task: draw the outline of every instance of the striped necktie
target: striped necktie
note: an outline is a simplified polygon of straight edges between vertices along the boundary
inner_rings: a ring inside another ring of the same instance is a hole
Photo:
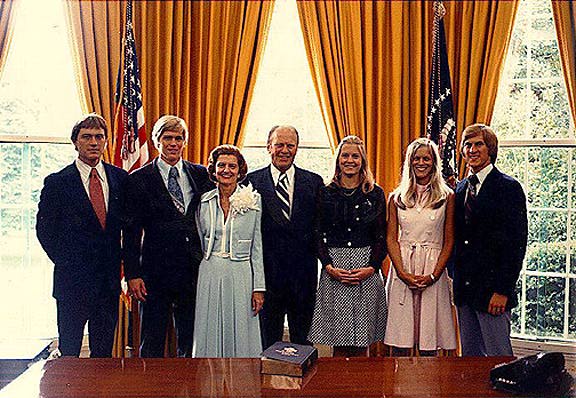
[[[173,166],[170,168],[168,180],[168,190],[177,209],[183,214],[185,213],[185,207],[183,193],[179,183],[177,179],[179,174],[177,168]]]
[[[289,222],[290,218],[290,199],[288,191],[288,178],[286,173],[281,173],[278,182],[276,186],[276,193],[280,201],[280,205],[283,215]]]
[[[470,222],[474,209],[477,198],[477,185],[479,181],[478,177],[474,174],[468,177],[468,190],[467,195],[465,201],[465,219],[466,223]]]

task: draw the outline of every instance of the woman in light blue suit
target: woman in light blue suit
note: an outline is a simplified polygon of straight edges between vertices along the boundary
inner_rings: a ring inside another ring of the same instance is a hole
[[[231,145],[222,145],[215,148],[210,154],[208,168],[210,176],[217,184],[217,188],[204,194],[201,199],[197,214],[197,224],[203,251],[203,259],[200,265],[196,302],[193,357],[258,357],[262,351],[258,315],[263,305],[265,287],[262,254],[261,229],[261,197],[251,186],[241,187],[237,184],[246,176],[247,165],[239,149]]]

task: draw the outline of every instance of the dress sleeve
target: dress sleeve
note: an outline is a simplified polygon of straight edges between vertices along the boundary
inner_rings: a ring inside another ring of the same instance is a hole
[[[383,191],[380,189],[376,188],[378,192],[376,200],[377,210],[377,216],[371,224],[371,234],[373,238],[373,242],[371,248],[370,266],[372,266],[376,271],[380,270],[383,261],[387,255],[386,234],[386,202]]]
[[[315,228],[317,251],[318,257],[324,269],[328,264],[332,264],[332,259],[329,254],[328,249],[326,242],[326,236],[328,232],[326,229],[327,222],[326,217],[326,213],[323,204],[325,200],[325,189],[321,188],[317,196],[316,205],[317,206],[316,213],[316,228]]]

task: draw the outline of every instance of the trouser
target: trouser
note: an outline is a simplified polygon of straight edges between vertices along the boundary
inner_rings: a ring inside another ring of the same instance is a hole
[[[500,315],[492,315],[486,312],[478,311],[467,305],[458,306],[458,317],[462,349],[462,356],[512,356],[513,354],[510,338],[511,324],[511,312],[507,311]]]
[[[107,293],[91,297],[76,296],[57,299],[57,319],[59,339],[59,350],[63,356],[79,356],[81,349],[85,325],[88,323],[90,357],[94,358],[105,357],[111,357],[114,340],[114,335],[118,317],[118,305],[119,295]]]

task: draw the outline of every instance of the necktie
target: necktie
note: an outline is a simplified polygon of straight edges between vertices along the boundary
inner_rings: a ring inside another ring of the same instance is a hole
[[[278,182],[276,186],[276,193],[280,201],[280,206],[283,214],[286,219],[290,221],[290,200],[288,190],[288,178],[286,174],[282,173],[279,178]]]
[[[96,168],[92,168],[90,173],[89,186],[89,194],[91,203],[98,219],[101,225],[102,229],[105,229],[106,223],[106,209],[104,195],[101,181]]]
[[[465,202],[465,220],[467,224],[469,222],[474,211],[474,207],[476,203],[477,197],[477,189],[476,187],[479,182],[479,178],[474,174],[468,177],[468,189],[467,196]]]
[[[179,184],[177,179],[179,174],[177,167],[171,167],[169,172],[168,183],[168,190],[177,209],[183,214],[185,213],[185,207],[182,189]]]

